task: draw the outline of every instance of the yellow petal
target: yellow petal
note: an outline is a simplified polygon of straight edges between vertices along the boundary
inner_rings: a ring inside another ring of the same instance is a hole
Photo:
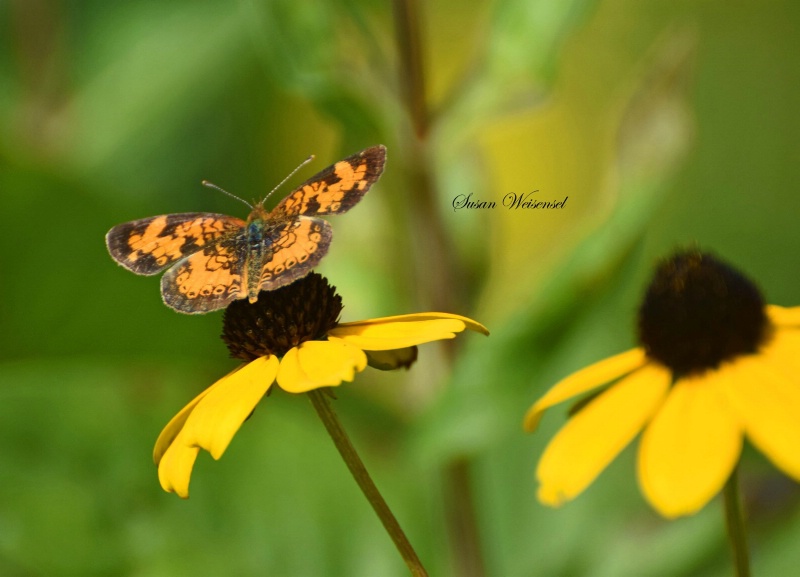
[[[282,359],[277,378],[279,386],[288,392],[300,393],[323,387],[339,385],[343,381],[352,381],[356,372],[360,372],[366,367],[367,359],[363,351],[336,338],[331,338],[327,341],[308,341],[290,350]]]
[[[208,451],[216,460],[221,457],[235,434],[274,381],[279,363],[277,357],[269,356],[256,359],[235,372],[218,381],[190,414],[180,435],[187,446],[198,446]]]
[[[775,330],[771,340],[762,348],[761,353],[770,363],[775,365],[780,371],[787,375],[800,375],[800,330],[794,329],[781,328]]]
[[[188,418],[191,412],[203,397],[205,397],[214,385],[211,387],[207,388],[197,396],[169,421],[160,434],[156,441],[153,453],[153,458],[156,465],[158,465],[164,456],[169,447],[177,436]]]
[[[174,492],[182,498],[186,499],[189,495],[189,486],[192,470],[199,451],[198,447],[187,446],[178,434],[175,441],[165,451],[158,465],[158,475],[161,486],[166,492]]]
[[[547,446],[538,465],[536,474],[540,484],[538,495],[539,501],[552,506],[558,506],[580,494],[638,433],[661,404],[668,390],[671,379],[670,372],[656,363],[651,363],[634,372],[609,388],[568,421]]]
[[[523,426],[525,430],[530,432],[536,429],[543,413],[547,409],[570,398],[594,389],[643,366],[648,361],[642,348],[637,348],[605,359],[580,370],[563,379],[555,385],[529,409],[525,417]]]
[[[368,365],[379,370],[391,370],[401,368],[408,368],[417,360],[418,350],[416,346],[384,351],[363,351],[367,354]]]
[[[302,370],[309,378],[323,386],[335,386],[344,381],[352,382],[355,372],[363,371],[367,363],[367,357],[361,349],[336,338],[329,338],[329,341],[308,341],[299,346],[298,359]]]
[[[277,383],[283,390],[293,393],[305,392],[317,388],[317,384],[313,381],[302,371],[298,357],[298,348],[294,347],[285,354],[281,360],[277,376]]]
[[[418,314],[404,315],[341,324],[329,331],[327,335],[339,338],[363,350],[379,351],[405,348],[433,341],[454,338],[456,334],[468,328],[488,335],[488,331],[480,324],[465,317],[440,313],[422,313]]]
[[[645,430],[639,447],[638,472],[640,485],[645,496],[657,511],[668,518],[695,513],[711,500],[723,487],[740,456],[743,436],[742,428],[724,392],[727,380],[725,371],[712,371],[704,375],[679,380],[669,393],[664,403]]]
[[[452,319],[461,321],[469,329],[483,334],[488,336],[489,332],[486,327],[474,320],[464,316],[447,313],[429,312],[391,316],[339,324],[336,328],[347,327],[354,327],[362,325],[371,325],[385,323],[422,321],[444,319]]]
[[[743,357],[731,365],[731,377],[727,390],[731,403],[738,413],[748,437],[774,464],[796,480],[800,480],[800,400],[800,384],[796,371],[788,375],[781,370],[781,366],[766,355]]]
[[[776,305],[767,305],[767,314],[770,320],[775,326],[782,327],[796,327],[800,326],[800,307],[783,307]]]
[[[185,406],[179,413],[174,416],[164,428],[160,434],[155,444],[153,456],[155,464],[158,465],[164,454],[183,427],[190,414],[199,401],[207,395],[213,388],[227,377],[241,369],[245,365],[242,365],[203,391]]]

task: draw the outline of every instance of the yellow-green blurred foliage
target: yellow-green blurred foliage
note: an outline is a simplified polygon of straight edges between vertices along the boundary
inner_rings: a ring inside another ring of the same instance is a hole
[[[420,362],[408,372],[384,374],[369,369],[338,391],[337,409],[375,478],[432,575],[452,575],[455,566],[443,516],[448,490],[441,473],[453,459],[467,459],[488,575],[713,576],[731,574],[721,509],[716,501],[694,518],[668,523],[651,512],[638,493],[630,449],[584,494],[559,511],[544,509],[535,500],[534,463],[564,414],[555,410],[533,437],[520,432],[523,411],[544,389],[579,366],[631,346],[637,301],[655,258],[677,245],[696,243],[732,261],[759,281],[770,302],[799,305],[800,183],[800,7],[795,3],[498,0],[473,5],[452,1],[421,4],[423,57],[433,125],[424,148],[436,187],[435,207],[455,250],[449,263],[436,262],[415,239],[414,224],[421,218],[413,181],[412,131],[403,102],[391,4],[366,0],[98,1],[14,0],[0,4],[0,568],[0,576],[186,575],[399,576],[407,572],[304,398],[277,392],[263,401],[219,463],[201,454],[187,502],[160,490],[150,455],[159,430],[184,403],[234,366],[219,338],[222,315],[184,316],[162,305],[156,278],[135,277],[114,264],[104,249],[104,232],[119,222],[170,212],[209,211],[243,216],[241,204],[200,186],[205,178],[247,199],[261,197],[311,152],[318,158],[282,191],[345,155],[380,142],[389,147],[385,176],[351,213],[331,219],[336,238],[321,268],[344,296],[344,320],[419,311],[430,306],[418,286],[438,267],[459,271],[451,305],[489,326],[493,336],[463,335],[452,373],[436,345],[420,347]],[[800,491],[759,456],[746,451],[744,476],[756,575],[791,575],[800,564]],[[506,210],[504,195],[534,191],[542,200],[569,198],[564,210]],[[498,202],[495,210],[452,210],[455,196]]]

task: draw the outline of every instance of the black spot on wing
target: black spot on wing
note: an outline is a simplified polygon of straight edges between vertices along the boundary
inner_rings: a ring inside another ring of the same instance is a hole
[[[333,166],[327,168],[325,172],[329,171],[329,174],[320,180],[328,186],[331,186],[341,181],[341,178],[337,175],[333,169]],[[355,167],[351,161],[351,166]]]
[[[304,212],[307,214],[316,214],[320,211],[321,205],[317,199],[317,195],[309,197],[306,201],[307,208]]]

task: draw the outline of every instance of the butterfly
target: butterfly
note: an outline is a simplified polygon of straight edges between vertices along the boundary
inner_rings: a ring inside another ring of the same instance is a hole
[[[166,305],[181,313],[198,314],[223,308],[233,301],[246,298],[253,304],[262,290],[274,290],[306,275],[317,265],[328,250],[332,236],[330,224],[317,216],[345,213],[357,203],[382,174],[386,158],[386,147],[377,145],[350,156],[323,170],[299,186],[270,211],[263,207],[265,199],[253,206],[239,198],[252,209],[246,221],[228,215],[198,212],[162,215],[128,222],[113,227],[105,237],[110,256],[120,265],[137,274],[153,275],[167,269],[161,280],[161,295]]]

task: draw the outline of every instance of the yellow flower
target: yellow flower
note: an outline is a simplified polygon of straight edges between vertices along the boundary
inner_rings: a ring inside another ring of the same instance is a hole
[[[637,458],[638,480],[644,496],[658,512],[669,518],[695,513],[719,492],[737,464],[745,436],[781,470],[800,481],[800,309],[766,305],[754,283],[711,255],[687,250],[661,264],[647,292],[639,313],[639,339],[642,346],[593,364],[561,380],[530,408],[523,423],[526,430],[535,431],[545,409],[614,381],[575,413],[547,446],[537,467],[539,501],[556,507],[580,494],[642,429]]]
[[[263,295],[252,305],[243,300],[231,304],[225,314],[223,335],[233,355],[247,362],[206,389],[181,410],[165,427],[156,442],[154,452],[160,483],[165,490],[187,499],[192,469],[199,450],[204,448],[216,460],[222,456],[235,434],[273,384],[290,393],[304,393],[318,388],[337,386],[343,381],[350,381],[369,364],[383,370],[410,366],[416,359],[416,345],[451,338],[466,328],[488,334],[487,328],[469,318],[445,313],[420,313],[338,324],[336,320],[342,307],[340,298],[322,277],[314,273],[290,285]]]

